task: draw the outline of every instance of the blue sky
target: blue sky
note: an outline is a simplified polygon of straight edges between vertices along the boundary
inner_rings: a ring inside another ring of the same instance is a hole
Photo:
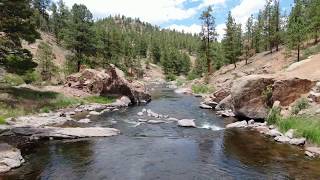
[[[224,33],[225,21],[230,10],[238,23],[245,23],[248,17],[252,14],[257,13],[259,9],[263,8],[266,0],[64,0],[66,4],[70,7],[75,3],[85,4],[93,14],[95,18],[101,18],[106,16],[119,14],[134,18],[136,17],[153,24],[165,28],[175,29],[180,31],[184,30],[186,32],[198,33],[201,28],[201,23],[199,20],[199,16],[204,9],[210,5],[214,7],[214,15],[216,19],[216,29],[221,38]],[[280,0],[281,7],[282,11],[289,11],[293,3],[293,0]]]

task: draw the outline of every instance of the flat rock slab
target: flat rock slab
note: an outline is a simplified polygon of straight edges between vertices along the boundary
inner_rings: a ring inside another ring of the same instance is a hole
[[[17,149],[5,143],[1,144],[0,145],[0,173],[4,173],[9,171],[13,168],[17,168],[17,167],[21,166],[22,163],[24,163],[24,160],[21,154],[20,150]]]
[[[191,127],[195,128],[196,127],[195,123],[193,119],[183,119],[178,121],[178,125],[182,127]]]
[[[38,116],[37,115],[33,116],[26,116],[15,118],[11,118],[11,119],[6,122],[14,127],[38,127],[56,125],[63,124],[69,119],[65,117],[61,117],[61,114],[59,113],[45,113]]]
[[[120,134],[120,131],[116,129],[112,128],[91,127],[87,128],[53,128],[50,127],[46,128],[16,128],[12,130],[15,134],[19,135],[32,136],[33,139],[48,138],[52,137],[66,139],[93,137],[107,137],[114,136]]]
[[[248,126],[248,125],[247,121],[241,121],[233,123],[227,125],[226,128],[243,128]]]
[[[202,105],[201,103],[199,107],[202,109],[212,109],[212,106],[207,105],[202,103]]]

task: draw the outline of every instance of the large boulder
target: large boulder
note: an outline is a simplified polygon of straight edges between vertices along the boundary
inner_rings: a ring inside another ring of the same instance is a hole
[[[107,70],[103,70],[85,69],[78,73],[68,76],[66,80],[65,86],[81,90],[92,94],[96,94],[110,96],[126,96],[130,99],[132,104],[149,102],[151,100],[151,96],[147,92],[144,84],[138,81],[130,82],[125,79],[124,73],[113,65],[111,65]]]
[[[315,84],[315,82],[306,79],[302,79],[291,77],[278,77],[270,75],[251,75],[239,79],[234,83],[231,89],[231,93],[232,103],[236,116],[244,118],[255,119],[265,119],[268,113],[268,111],[272,106],[274,102],[279,101],[282,106],[287,106],[294,102],[298,99],[303,95],[309,92]]]
[[[255,75],[249,75],[251,76],[246,76],[235,81],[231,89],[231,97],[234,110],[236,116],[241,117],[252,119],[262,119],[266,117],[268,112],[268,108],[267,105],[266,100],[263,95],[263,93],[267,88],[268,86],[272,85],[274,81],[272,77],[267,76]]]
[[[280,101],[281,106],[287,106],[294,102],[299,98],[300,98],[302,94],[305,94],[309,92],[315,86],[315,82],[311,81],[311,80],[295,78],[287,78],[289,79],[284,79],[276,80],[273,85],[272,92],[272,96],[271,100],[274,102],[276,101]]]
[[[17,149],[5,143],[1,144],[0,145],[0,173],[4,173],[7,172],[12,169],[21,166],[22,163],[24,163],[24,160],[21,154],[20,150]]]

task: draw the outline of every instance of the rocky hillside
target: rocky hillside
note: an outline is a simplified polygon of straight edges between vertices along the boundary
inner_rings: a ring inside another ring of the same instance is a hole
[[[296,63],[293,58],[286,58],[284,49],[280,51],[272,54],[264,52],[256,55],[249,60],[247,65],[244,61],[239,62],[236,69],[231,65],[225,66],[211,76],[209,80],[209,84],[215,87],[215,92],[209,96],[206,96],[205,101],[208,104],[217,103],[216,109],[221,110],[233,110],[233,111],[237,117],[249,119],[265,119],[269,110],[273,105],[275,103],[279,103],[282,108],[282,115],[288,115],[291,110],[294,103],[301,98],[306,98],[312,106],[314,112],[316,108],[319,96],[317,91],[316,84],[320,79],[320,72],[314,67],[320,67],[320,54],[315,55]],[[189,87],[196,82],[200,83],[198,79],[189,84]],[[200,82],[205,80],[203,78]]]

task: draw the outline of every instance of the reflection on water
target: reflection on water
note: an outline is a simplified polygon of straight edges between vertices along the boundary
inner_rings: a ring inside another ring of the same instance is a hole
[[[160,88],[154,95],[154,100],[146,106],[134,107],[119,112],[107,113],[100,117],[95,119],[93,125],[118,128],[122,131],[121,135],[115,137],[70,141],[55,141],[43,143],[30,151],[25,152],[24,156],[27,162],[22,167],[0,177],[0,179],[66,179],[71,180],[86,179],[143,180],[160,179],[167,180],[176,179],[191,180],[229,179],[320,179],[320,161],[308,159],[304,156],[303,152],[296,147],[276,143],[252,131],[246,130],[225,130],[223,120],[215,116],[214,112],[207,110],[200,110],[198,106],[199,100],[193,97],[174,94],[171,90]],[[137,124],[138,118],[136,114],[143,108],[149,108],[158,113],[171,115],[171,117],[196,119],[197,128],[191,129],[178,127],[174,124],[159,124],[155,125],[145,124]]]

